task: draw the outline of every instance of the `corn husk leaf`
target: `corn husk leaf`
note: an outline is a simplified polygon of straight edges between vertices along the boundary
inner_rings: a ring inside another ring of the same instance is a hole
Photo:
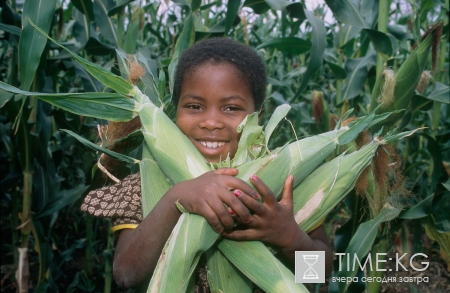
[[[207,267],[208,268],[207,273],[208,283],[209,283],[211,292],[230,292],[251,293],[253,285],[251,281],[243,274],[232,265],[228,260],[215,246],[214,246],[206,251]]]
[[[272,115],[264,129],[265,133],[265,144],[267,147],[270,138],[273,132],[283,118],[285,118],[288,112],[290,111],[291,107],[289,104],[284,104],[277,107]]]
[[[280,262],[267,248],[262,242],[256,241],[234,241],[223,239],[218,243],[219,250],[244,274],[253,282],[264,291],[276,293],[281,292],[309,292],[302,284],[294,282],[295,278],[293,273]]]
[[[254,113],[246,116],[246,117],[239,125],[236,132],[241,133],[237,151],[232,161],[232,167],[236,167],[241,165],[248,161],[249,157],[254,158],[251,148],[257,144],[257,141],[261,134],[263,136],[262,127],[258,125],[258,119],[259,112]],[[262,145],[262,139],[260,139]]]
[[[148,156],[141,160],[140,169],[141,174],[151,174],[151,176],[145,176],[146,180],[141,180],[141,193],[147,195],[142,197],[142,201],[143,217],[145,218],[150,212],[158,202],[161,198],[170,188],[172,186],[163,173],[156,162],[150,159],[147,159]]]
[[[204,218],[195,214],[183,213],[173,231],[167,242],[157,266],[155,270],[156,275],[153,276],[147,292],[185,292],[189,284],[190,279],[196,267],[202,253],[203,253],[212,246],[219,236]],[[203,237],[195,237],[200,234]]]

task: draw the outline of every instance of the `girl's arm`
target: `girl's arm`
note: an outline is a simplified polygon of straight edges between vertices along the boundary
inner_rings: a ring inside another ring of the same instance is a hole
[[[226,168],[206,173],[197,178],[179,183],[174,186],[166,193],[143,221],[139,225],[136,229],[125,229],[120,233],[114,256],[113,273],[115,279],[119,286],[128,288],[137,286],[149,280],[156,266],[164,245],[177,222],[181,214],[175,204],[177,200],[188,212],[202,215],[218,233],[223,232],[224,228],[232,229],[234,222],[223,202],[234,210],[238,218],[243,222],[247,221],[250,216],[248,209],[229,191],[233,189],[245,190],[246,194],[255,195],[256,191],[245,182],[234,177],[239,172],[235,169]]]
[[[308,233],[302,230],[295,221],[293,210],[293,176],[291,175],[286,179],[281,200],[278,202],[269,188],[256,175],[252,175],[251,180],[256,189],[262,195],[263,203],[255,200],[239,190],[234,192],[237,197],[254,213],[250,218],[250,221],[239,228],[224,232],[224,237],[235,240],[259,240],[272,245],[278,247],[284,258],[291,269],[294,268],[295,258],[295,251],[325,251],[326,265],[326,270],[327,274],[331,273],[333,256],[331,247],[322,226]]]
[[[149,279],[156,265],[163,247],[171,232],[179,218],[180,214],[173,202],[174,198],[174,194],[170,193],[172,189],[165,194],[145,219],[134,229],[125,229],[120,232],[114,255],[113,272],[116,283],[123,288],[128,288],[135,287],[140,284]]]

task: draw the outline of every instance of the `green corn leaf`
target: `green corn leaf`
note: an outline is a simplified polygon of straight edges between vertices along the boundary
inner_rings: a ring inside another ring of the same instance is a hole
[[[382,32],[376,30],[370,29],[365,29],[366,32],[373,44],[375,49],[385,60],[392,56],[393,52],[394,54],[393,46],[392,42],[389,36]]]
[[[109,17],[108,12],[112,8],[113,2],[108,0],[93,0],[93,9],[95,20],[101,35],[108,40],[108,42],[113,44],[117,44],[118,39],[117,38],[117,31],[116,27],[113,22],[113,18]]]
[[[434,193],[433,193],[407,210],[403,211],[399,214],[398,218],[403,219],[416,219],[423,218],[429,215],[432,211],[432,205],[434,197]]]
[[[29,90],[34,79],[35,74],[41,59],[47,40],[30,26],[31,20],[35,22],[42,28],[42,32],[49,32],[56,6],[56,0],[35,0],[31,1],[26,1],[23,8],[22,21],[23,26],[19,42],[19,67],[22,84],[22,89]],[[26,21],[30,18],[30,22]]]
[[[91,0],[72,0],[73,5],[81,12],[90,20],[94,20],[93,4]]]
[[[305,20],[306,18],[306,16],[304,12],[304,8],[301,2],[294,2],[287,5],[286,8],[287,15],[292,18],[296,18],[300,20]]]
[[[368,53],[365,57],[354,59],[348,59],[345,65],[346,70],[348,75],[343,89],[343,96],[345,100],[349,100],[354,98],[359,95],[364,85],[367,76],[368,70],[367,65],[375,59],[375,55]]]
[[[168,68],[169,78],[169,89],[172,94],[173,92],[174,83],[175,77],[175,73],[178,63],[178,57],[174,57],[176,58],[172,58],[172,60]]]
[[[124,9],[125,9],[126,6],[132,2],[134,1],[132,0],[123,0],[121,1],[117,1],[118,3],[117,5],[113,7],[108,10],[108,16],[111,17],[119,13]]]
[[[363,28],[368,28],[368,26],[363,18],[360,13],[353,0],[325,0],[326,4],[329,6],[332,11],[334,16],[341,22]]]
[[[56,195],[40,212],[38,212],[35,218],[36,219],[52,214],[59,211],[66,206],[73,204],[87,191],[90,186],[84,186],[80,187],[77,187],[73,189],[67,190],[63,190]]]
[[[164,97],[165,97],[165,90],[166,82],[166,78],[164,70],[161,69],[159,73],[158,86],[158,91],[160,99]]]
[[[174,52],[172,58],[172,60],[180,56],[183,51],[188,48],[194,43],[195,39],[195,33],[194,18],[192,14],[189,14],[185,19],[183,23],[183,27],[175,45]]]
[[[282,38],[276,38],[269,41],[263,43],[258,46],[257,49],[268,48],[274,48],[280,51],[294,55],[299,55],[304,53],[310,50],[312,45],[311,41],[293,37],[286,37]]]
[[[137,116],[139,105],[134,100],[115,93],[77,93],[57,94],[41,93],[24,91],[9,85],[3,82],[0,82],[0,88],[13,93],[36,97],[51,104],[73,113],[80,115],[121,122],[128,121]]]
[[[5,23],[0,23],[0,30],[2,30],[8,33],[10,33],[19,37],[20,37],[22,30],[19,28],[13,25],[3,24]]]
[[[344,79],[347,77],[347,73],[345,70],[345,69],[338,65],[337,64],[325,61],[326,65],[327,63],[329,67],[333,73],[335,75],[336,79]]]
[[[29,20],[32,26],[55,44],[65,50],[87,70],[91,74],[99,81],[108,87],[121,94],[126,95],[133,95],[133,89],[134,87],[121,77],[117,76],[101,67],[79,56],[75,53],[70,50],[57,42],[46,34],[46,33],[30,20]]]
[[[440,248],[440,252],[447,264],[447,269],[450,268],[450,232],[446,231],[440,231],[436,224],[434,217],[429,217],[426,222],[425,227],[426,232],[428,236],[431,239],[439,243]]]
[[[346,250],[345,255],[341,262],[343,266],[340,270],[339,277],[355,277],[358,267],[357,263],[354,271],[352,268],[347,268],[347,261],[346,256],[349,255],[356,257],[361,261],[365,255],[366,256],[372,247],[378,233],[378,228],[381,223],[392,220],[398,216],[402,209],[391,206],[390,204],[386,204],[377,217],[360,225],[351,240]],[[341,292],[345,292],[345,291],[351,283],[339,282],[339,288]]]
[[[252,9],[256,14],[261,14],[267,12],[270,8],[270,6],[265,2],[267,1],[255,0],[246,0],[243,5],[244,7],[248,7]]]
[[[227,4],[226,17],[225,25],[225,29],[224,34],[227,35],[231,28],[238,13],[241,2],[240,0],[229,0]]]
[[[354,39],[360,34],[362,29],[358,27],[351,25],[343,24],[342,26],[342,30],[338,33],[335,36],[335,42],[338,43],[338,48],[342,48],[349,42]],[[336,39],[339,38],[338,40]]]
[[[439,82],[435,82],[435,87],[433,90],[426,98],[432,100],[448,104],[450,103],[450,87]]]
[[[138,8],[133,11],[133,13],[132,18],[130,23],[128,25],[128,29],[125,36],[125,40],[123,46],[124,51],[128,53],[129,54],[134,54],[136,51],[137,43],[139,38],[139,34],[140,30],[139,30],[141,18],[144,17],[144,11],[142,8]]]
[[[429,54],[430,49],[431,35],[429,35],[411,54],[400,67],[395,76],[396,76],[397,81],[394,93],[394,107],[396,110],[403,109],[407,108],[410,102],[421,76],[426,64]]]
[[[326,31],[325,26],[323,21],[315,17],[313,12],[307,11],[305,9],[305,14],[312,28],[312,44],[309,62],[307,66],[307,69],[303,76],[302,82],[297,92],[296,97],[300,96],[306,88],[311,77],[321,68],[323,61],[323,56],[327,44]]]
[[[89,147],[94,150],[104,153],[117,159],[125,162],[132,163],[140,163],[140,161],[131,157],[118,153],[112,151],[101,147],[93,143],[73,132],[69,130],[61,129],[61,131],[63,131],[69,134],[85,145]]]

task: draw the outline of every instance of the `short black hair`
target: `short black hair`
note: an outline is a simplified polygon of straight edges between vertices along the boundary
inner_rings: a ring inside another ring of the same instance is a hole
[[[183,81],[186,74],[194,70],[207,63],[216,64],[226,63],[231,65],[235,68],[242,74],[243,78],[246,78],[252,92],[256,110],[259,111],[265,99],[266,91],[266,80],[267,78],[265,66],[261,58],[254,49],[231,39],[223,37],[217,37],[204,40],[194,45],[183,52],[179,59],[175,75],[173,94],[172,98],[174,105],[178,105]]]

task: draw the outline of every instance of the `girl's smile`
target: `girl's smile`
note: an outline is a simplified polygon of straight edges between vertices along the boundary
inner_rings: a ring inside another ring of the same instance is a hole
[[[237,131],[237,127],[248,114],[252,114],[255,110],[254,100],[250,87],[247,83],[247,78],[231,65],[224,63],[216,64],[206,63],[185,76],[182,84],[179,102],[177,108],[176,124],[209,162],[218,162],[226,159],[228,154],[232,159],[237,151],[240,135]]]

